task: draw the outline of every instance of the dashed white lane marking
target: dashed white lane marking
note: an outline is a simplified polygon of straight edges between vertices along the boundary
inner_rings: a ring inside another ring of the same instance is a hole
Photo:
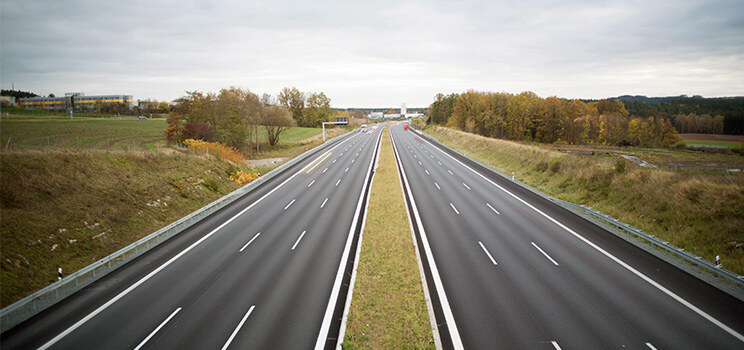
[[[436,162],[441,166],[443,164],[439,161]]]
[[[547,258],[555,265],[558,266],[560,265],[544,251],[537,245],[533,242],[530,243],[537,249]]]
[[[342,179],[338,179],[338,180],[335,185],[336,186],[338,186],[341,180]]]
[[[486,248],[480,240],[479,242],[478,242],[481,247],[485,253],[489,258],[493,264],[493,265],[497,265],[497,263],[490,253]]]
[[[452,208],[458,216],[460,214],[459,212],[454,205],[450,202],[450,204]]]
[[[332,163],[335,163],[337,160],[338,159],[334,159]]]
[[[286,206],[285,206],[284,210],[286,210],[294,203],[296,199],[294,199]]]
[[[328,200],[328,198],[326,198],[323,202],[320,207],[322,209]]]
[[[434,183],[437,188],[437,189],[441,190],[440,185],[439,187],[438,183],[434,182],[436,183]]]
[[[328,169],[329,168],[325,168],[322,172],[323,173],[325,173]]]
[[[174,311],[174,312],[170,314],[170,316],[165,319],[161,324],[146,337],[134,350],[139,350],[166,324],[183,308],[179,307]]]
[[[345,170],[345,173],[348,172],[349,168],[348,166]]]
[[[256,305],[252,305],[246,314],[242,319],[238,325],[222,348],[222,350],[226,350],[237,334],[247,319],[254,309]]]
[[[356,159],[352,159],[351,163],[353,164],[355,160]]]
[[[244,251],[261,233],[262,232],[258,232],[255,236],[244,245],[239,251],[240,252]]]
[[[425,171],[428,176],[430,174],[426,168]]]
[[[307,187],[311,187],[315,182],[315,180],[314,180],[310,182]]]
[[[744,336],[738,332],[678,295],[644,274],[584,237],[555,219],[536,208],[524,200],[505,189],[477,171],[461,162],[451,155],[440,149],[438,150],[464,167],[470,170],[514,198],[563,229],[567,232],[591,247],[624,268],[678,302],[744,343]],[[430,144],[428,141],[424,141]]]
[[[463,183],[464,187],[465,187],[469,190],[471,190],[471,188],[465,183]]]
[[[422,165],[422,162],[420,161],[417,162],[421,165]]]
[[[551,343],[554,347],[557,350],[562,350],[561,348],[556,341],[551,341]]]
[[[452,171],[448,169],[447,171],[452,175],[454,175]]]
[[[488,207],[498,215],[500,215],[500,212],[499,212],[488,203],[486,203]]]
[[[306,230],[304,230],[298,238],[292,247],[291,250],[295,250],[296,247],[301,240],[304,236],[306,232]]]
[[[656,350],[658,349],[654,347],[651,343],[648,342],[644,344],[646,345],[652,350]]]

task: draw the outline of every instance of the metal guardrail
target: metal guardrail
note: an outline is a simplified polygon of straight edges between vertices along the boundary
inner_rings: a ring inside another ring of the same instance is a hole
[[[591,216],[602,223],[611,226],[617,231],[624,233],[628,239],[629,238],[672,257],[683,261],[687,264],[695,268],[700,272],[710,275],[729,284],[744,295],[744,277],[689,252],[684,249],[675,246],[654,236],[623,222],[587,206],[577,204],[550,197],[552,201],[574,212],[579,211]]]
[[[3,332],[24,321],[106,275],[165,241],[226,206],[267,181],[283,171],[316,153],[326,143],[333,142],[350,134],[350,132],[339,136],[306,152],[274,169],[266,174],[211,203],[102,259],[82,269],[75,272],[52,284],[0,310],[0,332]]]
[[[448,147],[448,148],[465,158],[513,182],[531,192],[555,203],[603,227],[614,234],[679,268],[698,277],[737,298],[744,301],[744,277],[693,254],[632,226],[589,207],[568,202],[549,196],[510,176],[458,151]],[[437,139],[421,131],[415,132],[431,141],[441,144]]]

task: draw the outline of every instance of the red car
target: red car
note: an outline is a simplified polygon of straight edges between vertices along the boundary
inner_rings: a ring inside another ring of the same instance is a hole
[[[404,130],[408,130],[409,125],[407,124],[404,125]]]

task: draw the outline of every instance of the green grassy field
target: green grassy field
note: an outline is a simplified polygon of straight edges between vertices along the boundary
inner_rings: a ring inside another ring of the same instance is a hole
[[[347,349],[435,349],[434,343],[410,230],[389,134],[384,132],[379,162],[372,185],[355,286],[347,324],[347,329],[342,348]]]
[[[593,148],[591,152],[585,147],[559,147],[575,151],[580,148],[584,153],[567,153],[557,151],[555,145],[526,144],[484,137],[441,127],[429,127],[426,132],[447,145],[508,174],[514,172],[517,179],[549,195],[574,203],[587,205],[647,232],[710,261],[715,261],[715,256],[720,255],[723,266],[739,274],[744,274],[744,208],[744,173],[731,173],[681,172],[660,168],[642,168],[611,153],[620,151],[638,156],[644,159],[662,159],[666,161],[743,161],[741,156],[712,154],[683,150],[621,149],[603,149],[602,153]]]
[[[166,142],[164,132],[167,126],[165,119],[154,119],[140,120],[136,117],[104,118],[76,117],[72,119],[61,116],[48,116],[40,115],[14,116],[0,120],[0,149],[6,149],[18,151],[27,150],[81,149],[154,151],[165,146]],[[282,142],[298,142],[321,134],[322,130],[318,128],[293,127],[283,133],[280,139],[280,147]],[[267,142],[267,136],[263,129],[259,129],[259,142]]]
[[[688,145],[711,146],[723,147],[730,148],[734,148],[741,147],[742,143],[737,142],[717,141],[692,140],[684,140],[685,144]]]

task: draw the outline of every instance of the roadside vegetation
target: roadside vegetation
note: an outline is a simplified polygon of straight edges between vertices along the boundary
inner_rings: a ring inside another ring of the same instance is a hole
[[[428,126],[426,132],[447,145],[507,174],[514,173],[516,179],[559,199],[592,207],[713,262],[719,254],[723,266],[739,274],[744,274],[744,176],[741,171],[713,171],[704,166],[710,163],[725,164],[726,168],[744,169],[744,158],[731,154],[715,154],[673,149],[661,149],[573,146],[525,143],[489,138],[448,128]],[[653,164],[667,166],[656,168],[642,167],[618,155],[636,156]],[[683,165],[676,168],[670,164]]]
[[[347,325],[346,333],[342,348],[347,349],[370,349],[435,348],[433,337],[410,230],[389,134],[384,131],[379,163],[372,186],[357,275]]]
[[[2,256],[0,275],[3,284],[0,303],[3,307],[55,281],[57,268],[62,267],[64,273],[69,274],[98,260],[236,189],[240,185],[229,177],[237,173],[264,173],[269,169],[249,168],[242,164],[206,157],[144,152],[64,151],[45,152],[0,152],[0,175],[2,179],[0,241]]]

